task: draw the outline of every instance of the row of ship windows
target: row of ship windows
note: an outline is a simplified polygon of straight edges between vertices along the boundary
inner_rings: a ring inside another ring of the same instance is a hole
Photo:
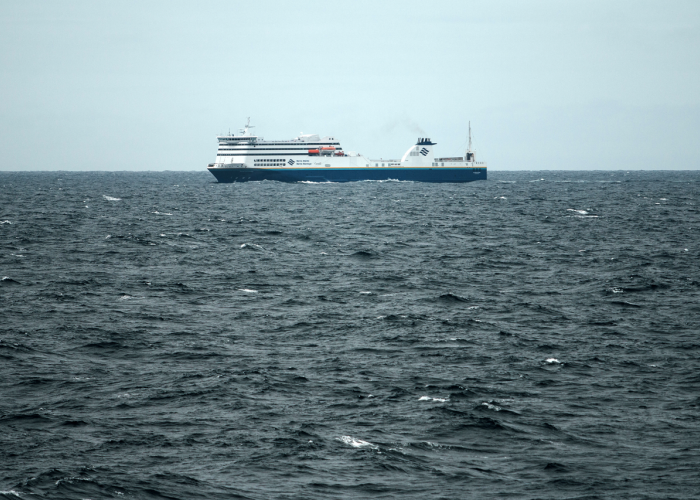
[[[270,151],[284,151],[288,150],[293,151],[308,151],[308,149],[313,149],[308,147],[300,148],[264,148],[246,149],[234,147],[223,147],[219,146],[218,151],[231,150],[242,152]],[[342,151],[342,148],[336,148],[335,151]]]
[[[391,166],[399,166],[402,164],[398,163],[375,163],[374,166],[377,167],[382,166],[380,167]],[[445,162],[433,162],[431,166],[445,166]],[[479,171],[475,171],[476,174]]]
[[[237,156],[246,157],[251,156],[251,154],[238,152],[232,153],[225,153],[217,152],[217,156]],[[296,153],[284,152],[285,155],[290,156],[309,156],[307,151],[300,153]],[[270,156],[274,155],[274,153],[257,153],[256,156]]]
[[[288,148],[304,147],[305,148],[308,146],[339,146],[339,143],[298,143],[265,143],[260,145],[265,146],[284,146]],[[220,141],[220,144],[223,144],[231,146],[242,147],[246,146],[246,144],[241,144],[231,143]],[[264,149],[266,148],[261,148],[255,147],[255,149]],[[278,147],[274,149],[279,149]]]
[[[285,164],[285,160],[283,159],[254,159],[254,166],[258,165],[273,166],[280,166]]]

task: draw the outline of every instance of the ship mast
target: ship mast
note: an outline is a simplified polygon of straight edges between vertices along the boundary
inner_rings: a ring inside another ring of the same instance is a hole
[[[465,161],[470,162],[470,161],[474,161],[474,154],[472,150],[471,128],[470,122],[469,120],[468,145],[468,149],[465,156]]]
[[[469,123],[469,135],[468,144],[469,152],[471,152],[472,148],[471,131],[470,120]]]

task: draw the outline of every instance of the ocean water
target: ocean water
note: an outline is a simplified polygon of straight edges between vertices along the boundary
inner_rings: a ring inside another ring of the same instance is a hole
[[[700,498],[700,172],[491,172],[488,182],[439,185],[404,182],[217,184],[209,173],[55,173],[0,173],[0,498],[270,499],[385,498],[659,499]]]

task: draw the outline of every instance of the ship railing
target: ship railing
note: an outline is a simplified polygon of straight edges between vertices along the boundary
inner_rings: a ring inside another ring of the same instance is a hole
[[[312,141],[288,140],[273,140],[265,141],[263,138],[257,137],[255,138],[255,142],[261,142],[280,143],[302,145],[311,143],[315,144],[323,142],[321,139]],[[220,141],[239,141],[239,139],[227,136],[219,136],[216,138]],[[240,142],[251,142],[247,139],[240,139]],[[335,139],[332,140],[335,141]]]

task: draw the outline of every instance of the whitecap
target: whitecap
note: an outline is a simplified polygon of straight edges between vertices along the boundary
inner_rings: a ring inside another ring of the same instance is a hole
[[[421,443],[432,448],[441,448],[444,446],[437,443],[436,443],[428,441],[424,441]]]
[[[103,195],[103,198],[108,201],[121,201],[121,199],[120,198],[112,197],[107,195]]]
[[[247,293],[258,293],[258,291],[257,290],[247,289],[237,289],[240,291]]]
[[[615,287],[612,288],[608,290],[611,292],[614,293],[623,293],[623,289]]]
[[[501,408],[495,405],[491,404],[487,402],[483,402],[481,405],[486,407],[487,409],[496,411],[500,411],[501,409]]]
[[[373,293],[370,291],[360,291],[359,294],[367,295],[371,295]]]
[[[4,491],[0,491],[0,495],[14,495],[12,496],[20,497],[20,493],[14,490],[8,490]]]
[[[0,224],[12,224],[12,222],[8,220],[3,220],[5,221],[0,221]]]
[[[150,212],[154,214],[165,215],[171,216],[173,214],[171,213],[162,213],[158,211],[153,211],[155,212]]]
[[[426,401],[441,402],[445,402],[449,400],[446,398],[434,398],[427,396],[421,396],[419,399],[419,401]]]
[[[369,447],[377,450],[378,446],[369,442],[349,436],[342,436],[336,439],[346,444],[356,448]]]
[[[584,210],[571,209],[567,209],[567,211],[572,211],[582,215],[588,215],[588,212]]]
[[[561,363],[558,359],[554,358],[547,358],[545,361],[546,363],[551,364],[561,364]]]

